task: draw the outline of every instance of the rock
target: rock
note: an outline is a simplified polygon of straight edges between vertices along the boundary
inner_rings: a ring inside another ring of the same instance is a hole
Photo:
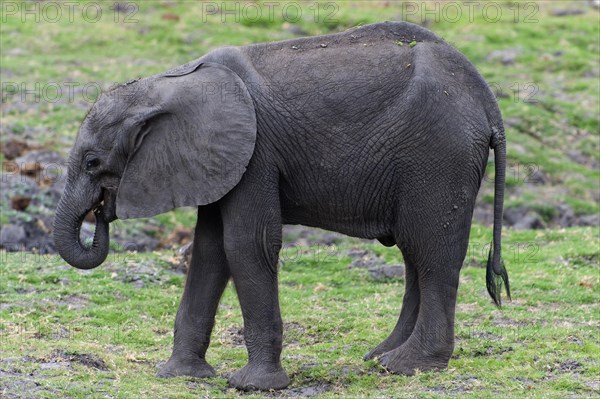
[[[347,252],[347,256],[351,257],[352,258],[361,258],[368,255],[369,253],[367,250],[359,248],[352,248]]]
[[[363,256],[352,261],[348,267],[349,269],[360,268],[372,268],[378,266],[384,265],[385,261],[381,258],[371,253],[366,254],[368,255]]]
[[[513,229],[518,230],[538,229],[542,229],[546,228],[545,224],[540,216],[534,213],[529,213],[513,225]]]
[[[490,53],[487,58],[488,61],[494,61],[499,60],[504,65],[511,65],[515,63],[515,59],[521,52],[521,50],[516,48],[508,48],[510,49],[496,50]]]
[[[522,119],[518,117],[508,117],[504,119],[504,124],[506,128],[510,128],[521,125],[522,123]],[[512,143],[513,145],[516,143]]]
[[[120,13],[124,13],[126,14],[132,11],[136,11],[133,5],[129,3],[115,2],[112,8],[114,12]]]
[[[44,218],[33,218],[32,220],[22,223],[22,227],[24,228],[26,237],[27,237],[24,244],[24,249],[38,253],[43,254],[55,253],[56,249],[55,250],[53,239],[48,227],[51,226],[50,222],[44,222]],[[49,217],[45,217],[45,219],[49,219]]]
[[[24,243],[26,239],[26,233],[24,228],[20,225],[13,224],[3,225],[0,231],[0,247],[4,248],[11,252],[20,250],[20,245]]]
[[[478,204],[475,206],[473,216],[474,219],[483,224],[489,226],[493,224],[493,206],[487,204],[483,204],[482,201],[478,201]]]
[[[555,16],[560,16],[558,17],[567,16],[580,15],[585,13],[585,10],[581,9],[556,9],[552,11],[552,15]]]
[[[558,224],[562,227],[569,227],[575,225],[575,213],[571,207],[565,204],[560,204],[557,206],[558,220]]]
[[[593,158],[585,155],[581,152],[577,150],[570,150],[565,153],[572,161],[582,165],[588,166],[594,169],[600,169],[600,164]]]
[[[298,36],[304,36],[308,35],[308,32],[307,32],[297,25],[291,24],[288,22],[286,22],[282,24],[282,29],[291,33]]]
[[[516,207],[514,208],[509,208],[505,209],[504,214],[504,220],[516,230],[538,229],[542,229],[547,228],[541,216],[536,212],[526,207]]]
[[[10,198],[17,196],[32,197],[39,192],[39,189],[33,180],[17,174],[13,174],[3,173],[0,179],[0,197],[3,203],[8,203]]]
[[[526,183],[535,184],[545,184],[549,181],[548,180],[544,173],[540,170],[536,169],[531,172],[531,174],[527,179]]]
[[[600,226],[600,215],[598,214],[593,214],[589,215],[584,215],[579,217],[578,224],[580,226],[593,226],[597,227]]]
[[[524,217],[527,212],[527,210],[522,207],[515,207],[513,208],[505,208],[504,211],[503,215],[504,221],[508,223],[510,226],[514,225],[520,220]]]
[[[369,269],[370,276],[377,281],[382,281],[390,279],[400,278],[404,277],[404,265],[383,265],[376,268]]]
[[[134,287],[138,289],[144,288],[145,284],[144,279],[143,281],[140,277],[139,279],[136,279],[132,282]]]

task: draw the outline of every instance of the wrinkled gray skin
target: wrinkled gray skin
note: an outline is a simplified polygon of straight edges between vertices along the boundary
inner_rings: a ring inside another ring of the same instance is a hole
[[[108,221],[154,215],[181,206],[199,206],[192,260],[175,324],[173,354],[158,376],[213,376],[215,370],[204,360],[218,303],[229,278],[233,278],[242,308],[249,363],[230,377],[230,383],[240,389],[279,389],[290,382],[281,366],[282,324],[278,300],[277,266],[282,224],[304,224],[363,238],[377,238],[386,246],[398,245],[406,262],[406,288],[398,322],[391,335],[365,356],[378,359],[389,371],[404,374],[446,367],[453,351],[455,307],[460,270],[466,253],[475,199],[483,177],[490,147],[495,149],[496,179],[494,239],[488,267],[488,291],[499,303],[500,243],[505,157],[505,137],[499,108],[483,80],[466,58],[429,31],[412,24],[392,22],[366,26],[334,35],[216,50],[201,58],[167,73],[128,83],[102,95],[84,120],[71,155],[67,187],[56,214],[55,237],[58,251],[72,266],[86,269],[100,265],[108,252]],[[79,229],[83,216],[94,208],[98,216],[94,244],[88,249],[79,242]]]

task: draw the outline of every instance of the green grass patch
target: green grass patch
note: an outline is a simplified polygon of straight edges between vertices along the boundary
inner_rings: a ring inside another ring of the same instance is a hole
[[[550,231],[507,231],[504,238],[504,258],[512,281],[513,300],[496,310],[486,292],[484,263],[491,230],[475,226],[461,278],[456,319],[456,349],[447,371],[422,373],[412,377],[388,375],[373,362],[363,362],[360,357],[386,337],[396,322],[404,287],[403,280],[374,281],[365,269],[349,269],[348,244],[324,251],[322,247],[303,248],[299,255],[288,255],[280,273],[280,297],[285,330],[283,364],[293,381],[286,395],[305,390],[320,397],[440,397],[451,396],[484,398],[501,397],[589,397],[598,394],[597,375],[600,370],[598,287],[598,229],[580,228]],[[189,397],[232,397],[247,396],[228,387],[225,376],[246,363],[246,353],[240,333],[243,325],[238,300],[232,287],[228,286],[219,308],[208,359],[220,376],[205,380],[188,378],[156,379],[157,365],[169,358],[172,341],[172,328],[185,277],[170,268],[168,251],[149,254],[112,254],[104,265],[92,271],[80,271],[70,267],[56,256],[1,253],[0,337],[2,346],[0,383],[12,390],[36,380],[33,397]],[[390,264],[402,261],[399,251],[376,244],[351,244],[382,255]],[[252,397],[272,396],[256,393]]]

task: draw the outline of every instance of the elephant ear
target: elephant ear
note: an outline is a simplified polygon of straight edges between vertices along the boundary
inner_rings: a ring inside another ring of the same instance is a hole
[[[221,64],[203,63],[196,61],[150,79],[149,88],[141,102],[151,102],[150,106],[142,110],[134,118],[138,127],[135,134],[128,139],[128,159],[117,194],[116,208],[117,216],[122,219],[153,216],[178,207],[205,205],[219,200],[239,182],[253,154],[256,137],[256,117],[253,102],[245,85],[237,74]]]

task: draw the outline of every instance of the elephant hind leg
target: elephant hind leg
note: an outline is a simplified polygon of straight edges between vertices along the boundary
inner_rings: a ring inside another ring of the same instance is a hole
[[[364,356],[364,360],[373,359],[402,345],[409,337],[412,333],[418,316],[420,300],[420,292],[418,282],[417,270],[414,261],[411,257],[409,251],[403,251],[405,263],[405,292],[399,317],[395,327],[389,336],[372,350]]]
[[[410,336],[399,346],[381,355],[378,360],[388,371],[400,374],[413,375],[417,369],[423,371],[446,368],[454,348],[454,332],[455,310],[459,280],[459,273],[467,250],[468,240],[469,223],[463,225],[466,229],[457,229],[453,233],[442,235],[431,234],[423,235],[431,238],[423,242],[418,246],[413,258],[417,275],[416,282],[419,292],[419,304],[416,317]]]

